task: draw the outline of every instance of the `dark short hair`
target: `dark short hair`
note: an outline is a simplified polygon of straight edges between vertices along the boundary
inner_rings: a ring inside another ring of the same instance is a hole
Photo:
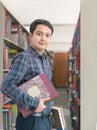
[[[47,26],[47,27],[51,29],[53,35],[54,29],[51,23],[48,21],[44,19],[37,19],[33,21],[30,25],[30,32],[33,33],[36,28],[38,24],[42,24]]]

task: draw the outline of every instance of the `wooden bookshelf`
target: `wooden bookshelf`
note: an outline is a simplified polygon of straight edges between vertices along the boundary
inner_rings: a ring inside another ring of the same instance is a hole
[[[0,1],[0,83],[2,83],[4,75],[7,73],[9,68],[5,66],[5,69],[4,67],[4,58],[5,58],[4,55],[4,46],[12,49],[16,49],[18,52],[18,53],[26,49],[27,48],[28,38],[28,32],[24,26],[24,25],[19,22],[15,17],[15,16],[12,15],[12,12],[11,14],[5,6],[4,8],[4,6]],[[3,130],[5,130],[7,130],[4,122],[3,121],[3,117],[7,112],[7,115],[10,109],[3,110],[4,105],[7,101],[5,100],[3,103],[3,99],[4,95],[3,95],[0,90],[0,112],[1,110],[0,115],[0,119],[2,123],[0,123],[0,130],[2,130],[4,129],[2,128],[6,128]],[[12,124],[16,123],[12,121],[11,123],[10,121],[10,126],[9,126],[10,128],[14,126]],[[15,24],[17,28],[12,28],[13,26],[13,24]],[[11,32],[14,30],[17,29],[17,32],[13,32],[15,33]],[[10,99],[7,98],[9,102]],[[7,54],[8,56],[10,55],[8,54]],[[7,59],[5,59],[5,60],[9,60]],[[13,118],[12,120],[14,120]],[[9,125],[8,123],[7,125]]]

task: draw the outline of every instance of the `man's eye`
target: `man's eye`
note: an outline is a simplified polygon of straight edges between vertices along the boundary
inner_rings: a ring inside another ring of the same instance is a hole
[[[47,34],[46,37],[50,37],[52,36]]]
[[[38,37],[39,36],[43,35],[41,33],[37,33]]]

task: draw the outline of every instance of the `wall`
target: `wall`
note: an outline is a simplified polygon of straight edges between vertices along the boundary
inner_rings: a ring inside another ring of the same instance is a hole
[[[65,52],[69,51],[72,46],[72,40],[74,33],[75,28],[75,24],[66,24],[62,25],[54,25],[54,31],[55,29],[52,39],[52,41],[49,47],[48,46],[48,50],[54,51],[57,52]]]
[[[75,24],[65,24],[63,25],[54,25],[54,31],[55,29],[52,39],[52,41],[49,47],[48,46],[48,50],[54,51],[57,52],[68,52],[72,46],[71,42],[72,44],[72,40],[75,28]]]
[[[96,130],[97,116],[97,80],[97,0],[92,0],[88,1],[83,1],[81,4],[81,130]]]
[[[53,25],[54,27],[54,33],[52,38],[52,42],[57,43],[62,43],[60,42],[64,43],[68,43],[73,41],[72,40],[75,28],[76,24],[65,24],[63,25]]]

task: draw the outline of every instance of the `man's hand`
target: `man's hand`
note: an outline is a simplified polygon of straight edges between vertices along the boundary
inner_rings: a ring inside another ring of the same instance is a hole
[[[45,103],[49,101],[50,99],[50,97],[46,98],[44,98],[39,100],[39,104],[35,111],[37,113],[43,111],[46,107]]]

